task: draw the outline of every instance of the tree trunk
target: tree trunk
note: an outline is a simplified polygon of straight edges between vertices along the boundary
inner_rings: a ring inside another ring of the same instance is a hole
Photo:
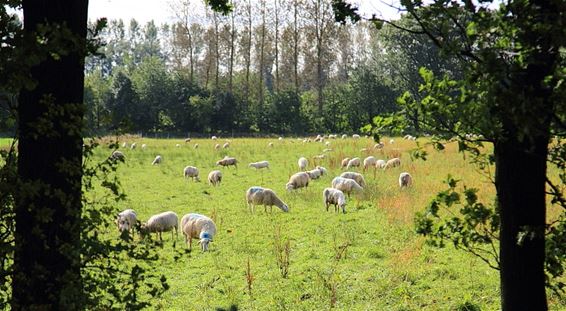
[[[545,242],[544,238],[546,214],[545,189],[546,179],[546,165],[549,136],[534,137],[533,144],[521,143],[514,139],[510,139],[495,144],[496,169],[496,183],[501,220],[500,253],[500,272],[502,303],[502,310],[547,310],[544,267],[545,253]]]
[[[80,273],[80,241],[82,154],[84,59],[82,52],[72,51],[66,55],[60,55],[59,61],[50,58],[31,69],[31,76],[37,83],[35,90],[22,90],[18,108],[19,126],[18,171],[22,184],[15,203],[16,218],[14,268],[11,306],[12,310],[74,310],[82,308],[82,283]],[[79,38],[86,39],[88,1],[69,1],[53,0],[29,1],[23,0],[24,30],[30,37],[40,24],[48,23],[59,24],[64,23]],[[61,36],[56,28],[51,28],[55,36]],[[63,36],[62,40],[71,39]]]
[[[234,62],[235,40],[236,35],[235,20],[235,16],[233,11],[231,14],[231,22],[230,43],[230,53],[229,74],[229,91],[232,92],[233,90],[233,74]]]
[[[298,4],[297,0],[295,0],[294,3],[294,21],[293,28],[294,26],[293,37],[293,59],[294,79],[295,91],[298,95],[299,91],[299,87],[298,66],[298,48],[299,42],[298,19]]]

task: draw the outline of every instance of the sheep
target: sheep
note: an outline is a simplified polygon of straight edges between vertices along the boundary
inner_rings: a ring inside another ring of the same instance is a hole
[[[317,166],[316,169],[317,169],[321,172],[321,176],[327,175],[327,169],[321,166]]]
[[[327,146],[327,147],[331,145],[331,144],[328,140],[326,143],[325,141],[325,146]]]
[[[321,160],[325,158],[327,156],[324,154],[320,154],[322,155],[317,155],[312,158],[316,160]]]
[[[354,172],[345,172],[340,175],[340,177],[341,177],[355,180],[361,187],[365,188],[366,186],[365,180],[362,174],[361,174]]]
[[[157,155],[154,160],[153,159],[152,165],[160,164],[162,161],[162,157],[159,155]]]
[[[136,212],[132,209],[126,209],[118,214],[117,216],[116,223],[120,232],[125,232],[123,231],[129,232],[134,229],[134,228],[137,224],[137,217]]]
[[[336,139],[337,138],[337,134],[329,134],[329,139]]]
[[[255,162],[249,163],[248,167],[253,167],[257,169],[260,169],[265,168],[269,169],[269,162],[267,161],[258,161],[260,162]]]
[[[140,227],[140,233],[142,237],[150,234],[151,233],[156,233],[161,242],[162,240],[162,232],[171,231],[174,229],[176,235],[178,235],[178,218],[177,214],[171,211],[167,211],[156,215],[151,216],[146,223],[142,223]],[[173,237],[173,231],[172,234]]]
[[[195,143],[193,148],[196,149],[198,149],[199,148],[199,144],[197,143]]]
[[[378,143],[376,143],[373,148],[376,149],[382,149],[384,147],[384,143],[380,142]]]
[[[271,207],[270,208],[270,212],[272,212],[272,206],[274,205],[281,209],[284,212],[288,212],[290,207],[286,204],[276,195],[274,191],[268,188],[263,188],[258,186],[254,186],[249,188],[246,192],[246,200],[249,208],[252,213],[254,212],[254,205],[264,205],[265,212],[267,212],[267,206]]]
[[[412,185],[412,177],[409,173],[405,172],[402,172],[399,177],[399,184],[400,188],[408,187]]]
[[[320,170],[316,168],[312,170],[306,172],[309,176],[310,179],[317,179],[322,175]]]
[[[215,144],[214,149],[216,150],[220,149],[220,144]]]
[[[281,141],[283,140],[283,137],[279,137],[278,140]]]
[[[181,145],[177,143],[175,146],[176,148],[180,148],[181,146]]]
[[[352,137],[354,139],[360,139],[360,135],[356,134],[353,134]]]
[[[127,143],[125,142],[123,142],[122,147],[125,148],[127,147]]]
[[[393,167],[400,166],[401,164],[401,162],[399,158],[393,158],[389,160],[388,160],[384,166],[383,165],[383,169],[385,169]]]
[[[229,148],[230,144],[230,142],[227,142],[223,144],[222,148],[225,149]]]
[[[116,160],[125,161],[125,157],[124,153],[118,150],[114,150],[116,151],[113,151],[110,157],[111,159]]]
[[[325,153],[330,152],[334,150],[330,148],[327,148],[322,151]]]
[[[325,204],[327,212],[329,209],[329,205],[333,204],[335,207],[335,212],[338,212],[341,207],[342,210],[344,214],[345,212],[346,198],[345,199],[344,193],[340,190],[332,188],[325,188],[323,191],[323,200]]]
[[[344,158],[341,162],[341,168],[343,168],[347,166],[349,161],[350,161],[350,158]]]
[[[135,142],[131,144],[130,149],[132,150],[136,148],[136,143]]]
[[[189,143],[191,140],[191,138],[186,138],[184,141],[185,143]]]
[[[307,166],[308,166],[308,160],[306,158],[302,157],[300,158],[299,158],[298,162],[299,170],[301,171],[305,171]]]
[[[368,169],[370,166],[373,167],[374,167],[377,160],[374,156],[367,156],[363,161],[363,167],[364,171]]]
[[[273,142],[269,142],[268,145],[268,147],[272,148],[274,146]]]
[[[332,184],[332,188],[340,190],[344,193],[348,195],[348,198],[352,192],[357,191],[363,191],[363,189],[355,180],[347,178],[341,177],[335,177],[332,181],[331,186]]]
[[[181,221],[181,229],[183,234],[185,238],[185,244],[186,242],[191,250],[192,248],[192,238],[198,238],[202,251],[208,251],[209,243],[212,242],[217,230],[214,221],[208,217],[200,214],[191,213],[184,215]]]
[[[361,159],[357,157],[356,157],[349,160],[346,166],[346,169],[348,169],[352,167],[359,167],[361,164]]]
[[[361,148],[360,151],[360,152],[364,153],[362,152],[368,152],[369,151],[368,148]]]
[[[147,146],[146,144],[142,144],[141,147],[142,150],[144,150],[148,147]]]
[[[219,166],[233,166],[237,168],[237,159],[232,157],[225,156],[224,158],[216,162],[216,165]]]
[[[386,161],[385,161],[381,159],[377,160],[375,163],[375,167],[378,168],[384,168],[386,164]]]
[[[193,178],[194,181],[200,181],[199,176],[199,169],[193,166],[186,166],[183,171],[184,178]]]
[[[214,136],[214,135],[210,138],[213,140],[217,140],[217,136]]]
[[[344,133],[341,137],[342,139],[346,139],[347,137],[346,133],[345,135]]]
[[[394,144],[395,143],[394,139],[390,139],[389,144]]]
[[[222,179],[222,173],[218,170],[212,170],[208,175],[208,181],[211,185],[215,186],[219,185]]]
[[[308,187],[308,186],[310,179],[309,174],[305,172],[300,172],[291,176],[288,183],[286,185],[286,189],[289,191],[300,188],[304,187]]]

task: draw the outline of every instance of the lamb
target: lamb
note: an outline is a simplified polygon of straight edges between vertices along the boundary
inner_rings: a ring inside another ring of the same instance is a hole
[[[136,148],[136,143],[135,142],[131,144],[130,149],[132,150]]]
[[[321,166],[317,166],[316,169],[317,169],[321,172],[321,176],[327,175],[327,169]]]
[[[306,172],[309,176],[310,179],[317,179],[322,175],[320,170],[316,168],[312,170]]]
[[[312,158],[316,160],[321,160],[325,158],[327,156],[324,154],[320,154],[322,155],[317,155]]]
[[[248,167],[253,167],[257,169],[260,169],[265,168],[269,169],[269,162],[267,161],[258,161],[260,162],[255,162],[249,163]]]
[[[340,177],[341,177],[355,180],[361,187],[365,188],[366,186],[365,180],[362,174],[361,174],[354,172],[345,172],[340,175]]]
[[[394,139],[390,139],[389,144],[394,144],[395,143]]]
[[[110,157],[111,159],[116,160],[125,161],[125,156],[123,152],[116,150],[114,151],[113,151]]]
[[[305,171],[307,166],[308,166],[308,160],[306,158],[302,157],[300,158],[299,158],[298,162],[299,170],[301,171]]]
[[[186,143],[190,142],[191,140],[191,138],[187,138],[183,141]]]
[[[258,186],[254,186],[249,188],[246,192],[246,200],[249,208],[252,213],[254,212],[254,205],[264,205],[265,212],[267,212],[267,206],[271,207],[270,208],[270,212],[272,212],[272,206],[274,205],[280,208],[284,212],[288,212],[290,207],[286,204],[276,195],[274,191],[268,188],[263,188]]]
[[[186,166],[183,171],[183,174],[185,178],[193,178],[194,181],[200,181],[199,176],[199,169],[193,166]]]
[[[225,149],[229,148],[230,144],[231,143],[227,142],[223,144],[222,148]]]
[[[279,137],[278,140],[281,141],[283,140],[283,137]]]
[[[344,133],[341,137],[342,139],[346,139],[347,137],[346,133],[345,135]]]
[[[126,209],[118,214],[117,216],[116,223],[120,232],[125,232],[123,231],[129,232],[134,229],[134,228],[137,224],[137,217],[136,212],[132,209]]]
[[[332,181],[331,186],[332,184],[332,188],[340,190],[344,193],[348,195],[348,198],[352,192],[357,191],[363,191],[363,189],[355,180],[347,178],[341,177],[335,177]]]
[[[162,157],[159,155],[157,155],[154,160],[153,159],[152,165],[160,164],[162,161]]]
[[[331,143],[327,141],[326,143],[325,141],[325,146],[330,146],[331,144]]]
[[[341,168],[343,168],[347,166],[349,161],[350,161],[350,158],[344,158],[341,162]]]
[[[208,180],[211,185],[215,186],[219,185],[222,179],[222,173],[218,170],[212,170],[208,175]]]
[[[406,172],[402,172],[399,177],[399,185],[401,188],[408,187],[412,185],[412,176],[408,173]]]
[[[377,160],[374,156],[369,156],[365,158],[363,162],[363,167],[364,171],[368,169],[370,167],[374,167]]]
[[[352,167],[359,167],[361,164],[361,159],[357,157],[356,157],[349,160],[346,166],[346,169],[348,169]]]
[[[202,251],[208,251],[209,243],[212,242],[217,230],[214,221],[208,217],[200,214],[191,213],[192,214],[185,214],[181,220],[181,229],[183,234],[185,238],[185,244],[186,242],[191,250],[192,248],[192,238],[198,238]]]
[[[175,146],[176,148],[180,148],[182,146],[180,144],[176,144]]]
[[[389,160],[388,160],[384,166],[383,165],[383,169],[387,169],[388,168],[400,166],[401,163],[399,158],[393,158]]]
[[[298,189],[304,187],[308,187],[308,186],[310,179],[309,174],[305,172],[300,172],[291,176],[288,183],[286,184],[286,188],[289,192],[290,191],[294,189]]]
[[[140,234],[145,237],[151,233],[156,233],[161,242],[162,240],[162,232],[171,231],[174,229],[176,235],[178,235],[178,218],[177,214],[171,211],[167,211],[156,215],[151,216],[146,223],[142,223],[140,227]],[[173,231],[172,234],[173,237]]]
[[[125,148],[127,147],[127,143],[125,142],[123,142],[122,147]]]
[[[225,156],[224,158],[216,162],[216,165],[219,166],[233,166],[237,168],[237,159],[232,157]]]
[[[386,164],[386,162],[384,160],[380,159],[375,162],[375,167],[378,168],[384,168]]]
[[[340,190],[332,188],[325,188],[323,191],[323,200],[325,204],[327,212],[329,208],[329,205],[333,204],[335,207],[335,212],[338,212],[341,207],[342,210],[344,214],[345,212],[346,198],[345,199],[344,193]]]
[[[361,136],[357,134],[353,134],[352,137],[354,139],[359,139],[360,137]]]

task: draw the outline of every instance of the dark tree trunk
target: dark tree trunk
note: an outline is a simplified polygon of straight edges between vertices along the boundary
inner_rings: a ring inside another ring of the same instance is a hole
[[[536,137],[534,143],[530,147],[513,139],[495,144],[496,168],[496,183],[501,220],[500,262],[501,268],[500,276],[501,284],[502,310],[547,310],[544,267],[545,253],[545,242],[544,238],[546,210],[545,197],[546,167],[548,136],[546,137]]]
[[[22,184],[21,190],[16,197],[16,217],[14,271],[12,286],[12,310],[73,310],[82,308],[82,284],[80,274],[80,231],[81,201],[83,105],[84,57],[82,52],[73,51],[67,55],[61,55],[59,60],[47,59],[32,69],[31,74],[38,86],[32,90],[22,90],[18,108],[19,124],[19,144],[18,171]],[[29,36],[42,23],[64,24],[79,38],[86,38],[88,1],[71,1],[53,0],[29,1],[23,0],[24,29]],[[54,35],[58,36],[56,28],[52,28]],[[68,36],[61,39],[67,41]]]

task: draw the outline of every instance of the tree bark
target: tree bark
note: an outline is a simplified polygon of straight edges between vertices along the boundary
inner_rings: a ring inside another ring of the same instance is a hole
[[[83,298],[80,270],[80,244],[83,110],[84,53],[75,49],[68,54],[60,54],[59,59],[49,58],[31,69],[31,76],[38,84],[33,90],[22,90],[18,108],[19,124],[18,173],[22,184],[15,203],[16,219],[14,267],[11,310],[81,310]],[[86,34],[88,1],[39,0],[35,1],[23,0],[24,30],[31,37],[40,24],[65,25],[77,38],[85,40]],[[49,30],[55,37],[63,34],[54,27]],[[71,39],[64,36],[62,40]]]

